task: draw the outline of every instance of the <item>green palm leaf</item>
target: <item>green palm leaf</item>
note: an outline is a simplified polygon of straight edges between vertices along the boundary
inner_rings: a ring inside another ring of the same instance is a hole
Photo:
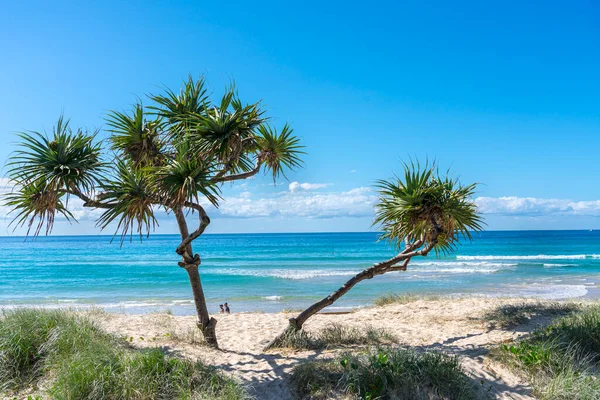
[[[99,197],[101,201],[112,204],[99,218],[96,225],[104,229],[113,222],[117,223],[115,234],[116,236],[120,230],[121,244],[129,233],[131,238],[134,231],[138,233],[141,239],[144,232],[148,235],[158,224],[153,207],[157,200],[152,192],[148,175],[144,170],[132,167],[130,163],[119,159],[116,163],[116,177],[101,184],[102,192]]]
[[[74,217],[66,208],[62,200],[63,195],[59,194],[56,190],[48,189],[47,183],[41,179],[16,186],[18,190],[5,194],[5,205],[13,207],[10,212],[16,214],[11,224],[15,224],[15,229],[26,224],[27,224],[27,237],[34,226],[34,236],[38,236],[44,225],[46,225],[46,236],[51,232],[55,219],[57,213],[63,215],[69,222]]]
[[[101,147],[99,143],[94,144],[95,134],[87,134],[81,131],[74,132],[70,129],[68,120],[64,120],[62,115],[53,129],[51,139],[39,132],[26,132],[18,134],[21,139],[20,145],[7,164],[9,177],[17,184],[24,185],[33,182],[44,182],[50,190],[59,191],[71,191],[92,192],[95,184],[101,180],[107,164],[101,162]]]
[[[163,166],[155,170],[152,175],[153,186],[159,196],[165,200],[171,208],[183,205],[186,201],[193,202],[198,202],[199,195],[206,197],[214,206],[218,206],[220,195],[219,187],[211,181],[213,172],[213,168],[191,152],[189,142],[183,142],[177,148],[176,157],[170,160]]]
[[[302,166],[301,155],[305,153],[298,137],[292,135],[293,130],[287,123],[279,133],[271,125],[263,124],[258,127],[259,135],[256,140],[258,149],[265,165],[272,173],[274,181],[286,169],[292,170]]]
[[[426,245],[433,244],[435,252],[451,252],[460,238],[472,239],[472,232],[480,232],[483,228],[483,221],[473,200],[476,184],[464,186],[457,180],[448,175],[440,176],[435,166],[427,164],[422,167],[417,163],[404,164],[404,176],[390,181],[379,181],[377,185],[379,192],[379,200],[376,207],[375,225],[379,225],[383,231],[381,238],[390,241],[400,248],[405,241],[412,242],[423,240]]]
[[[144,110],[142,105],[138,103],[134,107],[132,116],[112,110],[107,117],[106,120],[112,134],[110,138],[112,145],[112,149],[130,158],[134,165],[139,167],[160,165],[164,158],[164,146],[161,139],[161,131],[163,127],[163,122],[159,119],[147,121],[144,114]]]

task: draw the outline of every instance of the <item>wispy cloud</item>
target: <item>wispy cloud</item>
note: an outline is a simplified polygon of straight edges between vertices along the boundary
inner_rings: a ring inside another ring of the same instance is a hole
[[[214,210],[219,216],[234,218],[279,217],[316,218],[359,217],[372,216],[376,195],[368,188],[362,187],[343,192],[321,193],[310,193],[294,191],[282,192],[272,196],[265,196],[254,198],[249,193],[245,193],[241,196],[225,198],[218,211]]]
[[[480,211],[485,214],[520,216],[563,216],[567,215],[580,216],[600,216],[600,200],[584,201],[575,201],[567,199],[548,199],[528,197],[522,197],[509,196],[496,198],[490,197],[480,197],[475,199]]]
[[[234,218],[292,218],[315,219],[358,217],[372,217],[377,194],[368,187],[361,187],[345,191],[313,191],[326,188],[330,184],[291,182],[286,190],[280,190],[272,194],[258,194],[248,191],[247,187],[242,187],[240,192],[230,192],[221,203],[220,208],[216,210],[206,202],[204,203],[211,217]],[[485,215],[528,217],[542,220],[546,217],[564,216],[593,217],[600,217],[600,200],[578,201],[567,199],[548,199],[529,197],[504,196],[506,197],[478,197],[475,201],[480,211]],[[78,220],[93,222],[103,211],[83,207],[83,203],[78,198],[72,197],[69,201],[69,209]],[[0,197],[12,189],[7,178],[0,178]],[[0,218],[6,223],[12,216],[8,215],[10,208],[0,202]],[[159,218],[164,218],[164,212],[160,211],[156,213]]]
[[[290,192],[307,191],[325,188],[331,185],[332,184],[316,183],[300,183],[296,181],[289,183],[288,188]]]

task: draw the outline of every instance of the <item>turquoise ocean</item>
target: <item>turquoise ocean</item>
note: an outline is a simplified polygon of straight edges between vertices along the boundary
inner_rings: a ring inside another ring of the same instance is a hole
[[[177,264],[178,258],[174,251],[179,241],[177,235],[155,235],[143,241],[125,242],[122,247],[109,236],[53,236],[24,241],[24,237],[0,237],[0,307],[39,306],[51,307],[66,306],[82,307],[99,306],[109,311],[139,313],[170,310],[176,314],[192,314],[194,310],[187,275]],[[379,296],[389,293],[496,296],[519,296],[559,299],[600,296],[600,231],[496,231],[475,236],[474,241],[461,244],[456,252],[446,257],[431,256],[413,261],[406,272],[394,272],[361,283],[330,309],[349,308],[368,305]],[[303,307],[335,290],[356,272],[396,254],[388,244],[377,241],[378,233],[309,233],[303,234],[223,234],[205,235],[196,241],[194,247],[202,257],[201,276],[211,312],[217,312],[219,303],[228,302],[234,312],[262,310],[268,312]]]

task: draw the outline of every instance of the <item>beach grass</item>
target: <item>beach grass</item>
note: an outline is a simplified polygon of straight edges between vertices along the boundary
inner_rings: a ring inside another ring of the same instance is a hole
[[[535,396],[541,400],[552,399],[572,399],[591,400],[600,398],[600,375],[597,370],[600,365],[600,306],[595,305],[586,307],[570,315],[559,318],[548,326],[533,332],[530,336],[512,343],[503,345],[493,350],[491,355],[526,377],[531,383]]]
[[[392,304],[405,304],[414,302],[420,300],[430,300],[432,301],[439,300],[443,297],[439,295],[419,295],[410,293],[402,294],[390,293],[383,295],[374,300],[374,306],[384,306]]]
[[[282,342],[276,347],[298,350],[316,350],[329,348],[362,345],[378,345],[395,343],[396,339],[393,334],[382,328],[375,328],[369,325],[364,329],[360,329],[337,323],[333,323],[328,326],[314,333],[310,333],[304,330],[294,331],[289,332],[284,336]]]
[[[85,316],[62,310],[19,309],[5,312],[0,318],[0,389],[5,392],[35,387],[41,381],[51,398],[64,399],[107,399],[204,398],[234,400],[248,398],[245,390],[234,381],[202,363],[170,356],[159,349],[136,350],[128,346],[126,342],[104,332]]]
[[[543,317],[554,318],[560,316],[568,315],[580,310],[582,308],[581,304],[570,302],[525,302],[514,304],[506,304],[495,308],[485,313],[483,319],[492,328],[497,327],[505,329],[509,329],[528,322],[536,317]]]
[[[480,390],[461,368],[458,358],[437,352],[418,353],[414,351],[400,348],[379,347],[355,353],[344,353],[333,359],[303,362],[294,368],[291,379],[292,385],[298,397],[316,399],[341,398],[353,398],[374,399],[379,398],[424,399],[434,398],[451,400],[456,399],[466,400],[482,398]]]

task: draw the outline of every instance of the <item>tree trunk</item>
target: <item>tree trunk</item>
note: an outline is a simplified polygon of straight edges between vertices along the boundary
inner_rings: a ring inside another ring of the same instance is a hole
[[[187,271],[194,299],[195,306],[198,319],[197,326],[201,331],[206,342],[210,347],[218,348],[218,344],[215,327],[216,329],[217,320],[209,315],[198,269],[201,262],[199,255],[193,253],[187,222],[184,214],[180,207],[173,210],[177,220],[184,248],[177,252],[181,255],[182,261],[178,265]],[[203,221],[201,217],[201,226],[198,231],[203,231],[202,223],[208,224],[211,220]]]
[[[266,346],[265,350],[276,346],[289,334],[300,330],[308,319],[326,307],[332,304],[360,282],[366,280],[393,270],[405,270],[408,263],[413,256],[425,256],[435,245],[431,243],[421,250],[417,251],[411,251],[419,246],[423,243],[421,242],[412,245],[396,256],[386,261],[376,264],[365,270],[359,273],[347,281],[337,290],[328,296],[310,306],[303,311],[295,318],[290,318],[288,327],[278,336],[274,339]],[[401,261],[405,261],[402,267],[393,267]]]
[[[211,347],[218,348],[218,345],[215,328],[216,328],[217,320],[209,316],[198,269],[198,266],[191,265],[185,268],[188,274],[191,286],[198,318],[198,327],[202,332],[205,340]]]

